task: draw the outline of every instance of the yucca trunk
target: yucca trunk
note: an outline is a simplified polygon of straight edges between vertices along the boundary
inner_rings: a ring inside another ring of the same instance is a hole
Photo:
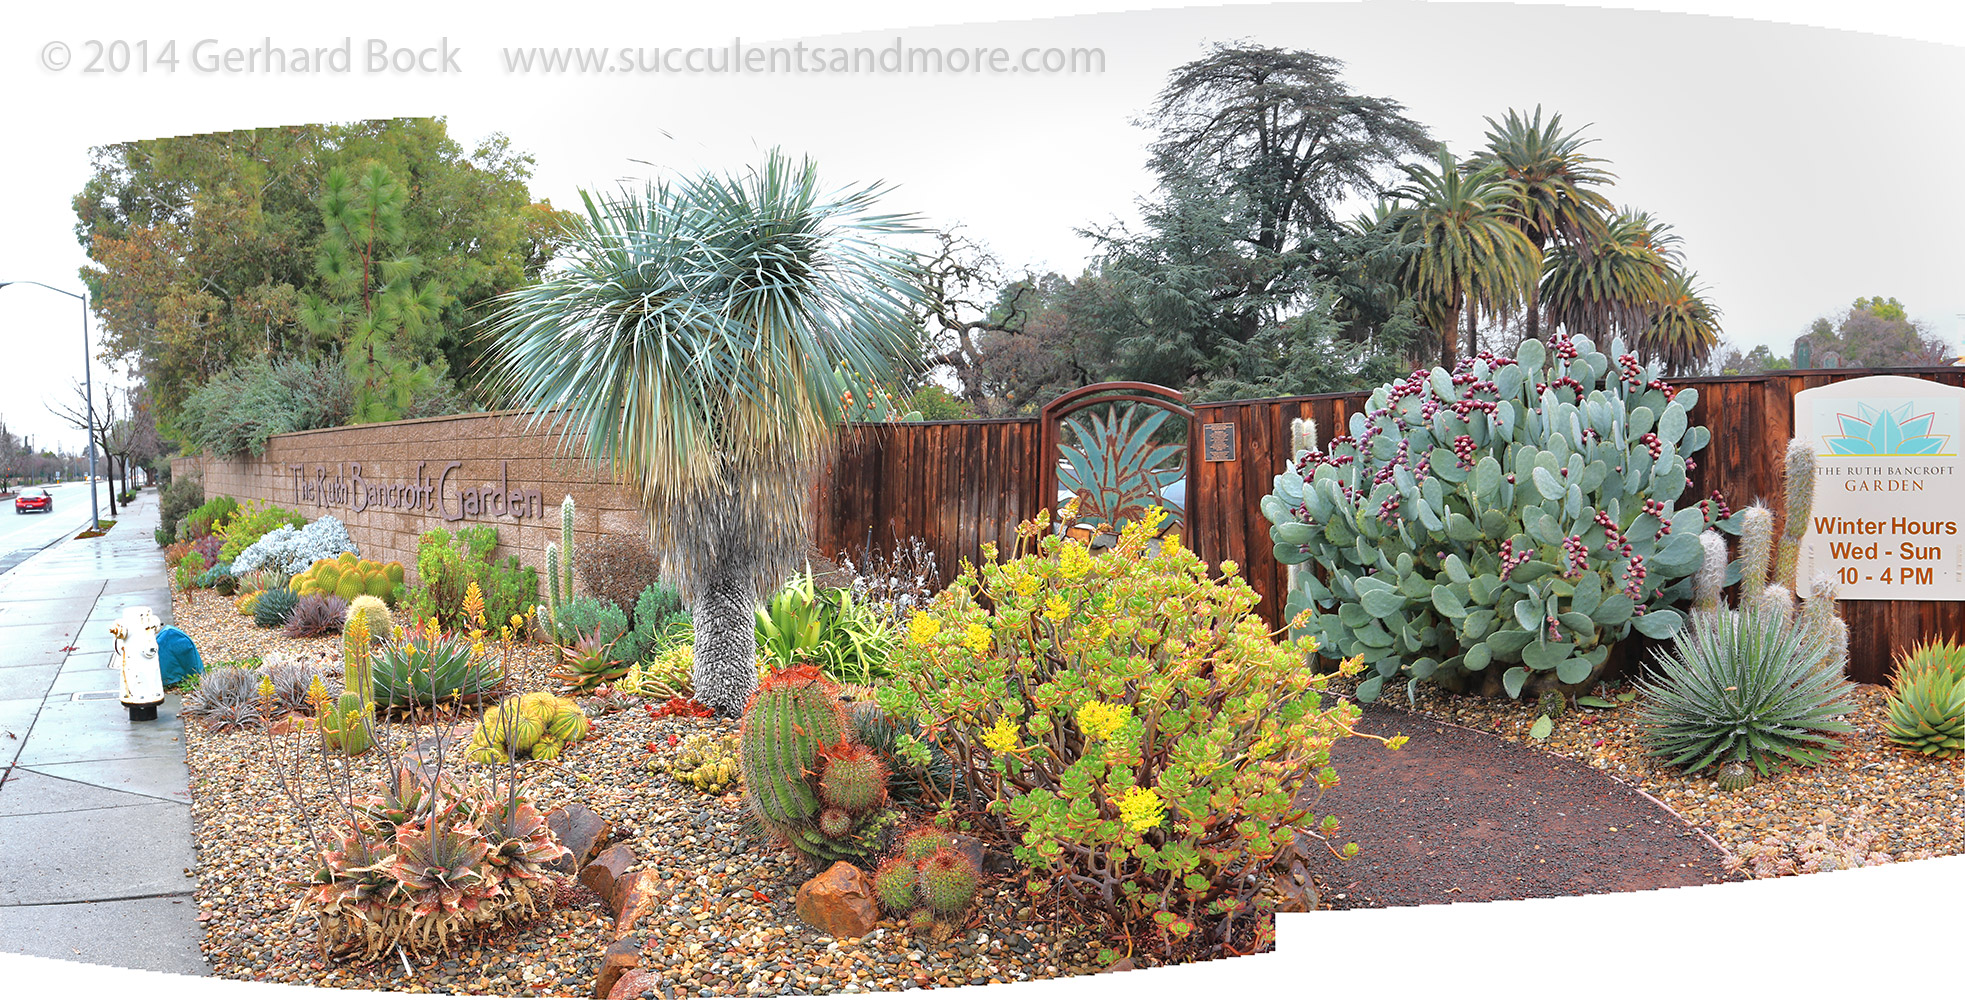
[[[685,500],[654,513],[652,539],[668,555],[668,565],[695,621],[693,682],[696,700],[725,716],[739,716],[757,683],[755,616],[762,595],[777,587],[804,562],[808,541],[806,518],[813,463],[754,453],[741,458],[726,453],[720,457],[722,487],[691,491]]]

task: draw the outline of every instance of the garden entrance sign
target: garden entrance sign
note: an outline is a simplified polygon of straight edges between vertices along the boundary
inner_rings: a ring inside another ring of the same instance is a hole
[[[1825,571],[1837,582],[1839,600],[1965,600],[1965,400],[1965,389],[1917,378],[1884,375],[1857,378],[1799,392],[1794,397],[1795,435],[1817,450],[1817,473],[1812,517],[1799,554],[1796,579],[1804,582]]]
[[[1180,391],[1142,382],[1110,382],[1083,387],[1057,397],[1042,409],[1040,454],[1044,456],[1042,497],[1054,511],[1074,495],[1080,500],[1073,526],[1109,525],[1115,530],[1157,504],[1172,515],[1163,525],[1170,529],[1190,519],[1188,474],[1198,443],[1198,426]]]

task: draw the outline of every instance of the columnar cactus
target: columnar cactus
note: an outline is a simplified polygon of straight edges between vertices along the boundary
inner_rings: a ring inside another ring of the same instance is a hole
[[[326,749],[353,757],[365,752],[374,742],[369,720],[373,713],[373,677],[371,653],[376,642],[387,639],[391,623],[387,608],[378,597],[361,596],[349,606],[343,623],[344,693],[322,710],[319,727]]]
[[[1812,446],[1799,439],[1792,439],[1784,460],[1784,519],[1776,566],[1776,580],[1785,584],[1793,593],[1800,594],[1802,590],[1796,572],[1800,543],[1806,532],[1814,494],[1816,456]]]
[[[573,531],[575,503],[571,495],[565,495],[560,508],[560,537],[558,542],[548,541],[545,552],[547,566],[548,588],[547,620],[549,634],[557,636],[557,624],[563,607],[574,599],[574,550]]]
[[[759,685],[745,708],[740,733],[740,762],[748,807],[766,829],[789,842],[794,849],[816,862],[863,859],[873,851],[869,836],[884,821],[877,811],[885,796],[884,769],[868,750],[845,740],[846,716],[835,685],[811,665],[799,665],[774,674]],[[868,776],[878,776],[874,793],[865,787]]]
[[[1712,526],[1735,530],[1719,498],[1681,504],[1694,454],[1706,446],[1711,433],[1690,421],[1696,390],[1674,390],[1616,342],[1603,353],[1582,338],[1559,338],[1548,345],[1526,340],[1512,359],[1483,353],[1447,370],[1422,371],[1374,391],[1367,411],[1351,415],[1349,431],[1302,455],[1262,502],[1280,563],[1317,563],[1324,577],[1298,572],[1286,609],[1329,657],[1361,657],[1372,670],[1357,690],[1359,699],[1376,700],[1385,684],[1431,679],[1445,687],[1518,697],[1553,687],[1576,693],[1603,673],[1611,647],[1634,629],[1652,638],[1670,635],[1683,620],[1669,605],[1688,598],[1703,553],[1699,535]]]
[[[1846,673],[1848,632],[1835,607],[1836,584],[1828,574],[1817,574],[1804,591],[1793,577],[1801,539],[1811,514],[1816,460],[1813,448],[1798,439],[1791,442],[1786,455],[1784,493],[1787,506],[1779,535],[1779,553],[1775,555],[1775,512],[1758,503],[1741,512],[1740,607],[1751,607],[1789,620],[1804,634],[1804,649],[1810,637],[1821,636],[1826,652],[1819,666],[1839,674]],[[1724,580],[1727,567],[1724,542],[1715,536],[1706,543],[1695,593],[1699,610],[1707,611],[1709,580]],[[1710,595],[1711,613],[1728,612],[1715,591]]]

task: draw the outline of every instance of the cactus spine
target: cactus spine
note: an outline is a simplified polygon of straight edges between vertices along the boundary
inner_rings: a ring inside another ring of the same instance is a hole
[[[1741,551],[1742,569],[1741,591],[1743,595],[1757,595],[1766,589],[1769,583],[1769,555],[1772,549],[1774,512],[1757,502],[1742,513]]]
[[[796,851],[816,862],[862,859],[872,851],[864,836],[873,812],[884,798],[884,771],[869,751],[845,740],[846,718],[835,685],[810,664],[779,671],[759,685],[744,710],[739,740],[742,775],[748,807],[767,830],[787,840]],[[872,762],[883,783],[870,804],[862,784],[861,758]],[[828,797],[822,775],[841,767],[832,783],[832,795]]]
[[[1716,530],[1709,529],[1701,534],[1702,557],[1700,569],[1693,575],[1692,584],[1695,612],[1707,616],[1717,614],[1720,608],[1728,563],[1727,545],[1722,535]]]

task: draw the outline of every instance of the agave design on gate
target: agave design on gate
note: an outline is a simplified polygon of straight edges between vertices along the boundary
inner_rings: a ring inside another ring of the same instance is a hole
[[[1158,504],[1178,517],[1181,506],[1164,498],[1164,490],[1184,477],[1186,442],[1156,443],[1156,437],[1174,412],[1157,406],[1123,403],[1112,405],[1108,414],[1102,415],[1095,409],[1061,420],[1060,453],[1064,461],[1057,472],[1060,485],[1080,497],[1077,515],[1082,522],[1109,524],[1115,529],[1144,514],[1147,508]]]

